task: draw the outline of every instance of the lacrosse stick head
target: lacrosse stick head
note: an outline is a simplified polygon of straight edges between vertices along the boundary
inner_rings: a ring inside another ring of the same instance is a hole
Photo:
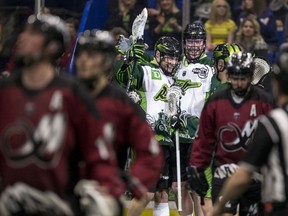
[[[132,27],[132,40],[134,44],[135,42],[136,44],[137,40],[141,39],[143,40],[144,31],[146,23],[148,16],[148,12],[146,8],[145,7],[139,15],[137,15],[137,16],[133,22]]]
[[[168,87],[166,98],[167,102],[165,105],[165,114],[169,117],[175,116],[175,115],[179,114],[180,105],[180,101],[183,94],[183,93],[182,89],[180,85],[172,85],[169,89]]]
[[[270,69],[270,66],[265,58],[261,57],[254,57],[255,68],[254,71],[253,78],[251,84],[253,85],[257,85],[264,76],[269,73]]]

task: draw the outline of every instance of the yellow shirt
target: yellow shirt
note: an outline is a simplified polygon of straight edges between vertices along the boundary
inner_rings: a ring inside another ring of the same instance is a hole
[[[226,43],[228,35],[236,30],[237,27],[234,21],[230,19],[220,24],[216,23],[212,24],[209,20],[205,23],[206,32],[211,34],[212,44],[221,44]]]

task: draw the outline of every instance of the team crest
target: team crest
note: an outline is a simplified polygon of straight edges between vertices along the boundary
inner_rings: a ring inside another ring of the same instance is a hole
[[[240,113],[236,112],[233,114],[233,118],[236,120],[238,120],[240,117]]]
[[[152,69],[151,71],[152,75],[151,73],[152,80],[161,80],[162,78],[161,79],[161,74],[159,70],[154,70]]]
[[[198,76],[200,79],[204,79],[208,77],[208,72],[209,72],[207,68],[205,67],[201,68],[196,68],[192,69],[192,72],[196,74],[198,74]]]

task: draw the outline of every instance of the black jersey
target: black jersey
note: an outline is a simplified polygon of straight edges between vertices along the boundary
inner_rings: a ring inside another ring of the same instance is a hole
[[[264,180],[262,186],[262,198],[264,202],[287,203],[288,188],[287,182],[288,176],[287,172],[288,162],[287,157],[288,159],[288,103],[283,108],[279,108],[272,111],[266,116],[259,117],[259,122],[251,145],[241,164],[250,171],[261,171],[264,176]],[[258,149],[256,151],[252,149]]]

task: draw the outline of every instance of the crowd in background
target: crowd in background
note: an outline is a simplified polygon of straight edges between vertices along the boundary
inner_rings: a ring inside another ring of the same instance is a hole
[[[288,7],[286,1],[260,0],[239,0],[235,1],[217,0],[213,1],[209,0],[196,1],[192,0],[190,3],[191,11],[190,16],[191,22],[198,20],[204,24],[207,32],[207,44],[206,48],[209,56],[217,45],[225,42],[230,43],[235,42],[239,44],[244,51],[254,52],[268,59],[270,63],[274,63],[278,48],[283,42],[287,41],[288,35],[288,14],[287,16]],[[149,49],[153,50],[156,40],[162,36],[172,36],[180,40],[182,36],[182,12],[183,2],[180,0],[120,0],[116,1],[108,1],[109,16],[104,25],[105,29],[111,31],[116,37],[120,34],[128,36],[131,35],[131,29],[133,21],[137,15],[141,12],[144,7],[148,8],[148,19],[145,29],[145,43],[149,45]],[[0,64],[0,71],[11,71],[12,67],[9,59],[13,53],[15,40],[23,24],[24,18],[33,12],[33,10],[27,11],[16,10],[8,13],[1,10],[0,19],[0,51],[1,55]],[[57,14],[68,20],[69,23],[76,21],[73,37],[76,35],[81,17]],[[67,67],[69,60],[69,54],[65,54],[60,63],[60,67]],[[44,13],[55,13],[45,7]],[[73,47],[73,40],[70,47]]]
[[[134,105],[125,93],[108,87],[115,80],[130,93],[134,93],[139,97],[145,98],[140,105],[142,109],[134,112],[140,114],[134,118],[138,120],[141,113],[141,124],[147,131],[139,134],[139,138],[135,135],[134,128],[140,129],[139,125],[128,125],[131,130],[129,135],[123,137],[124,131],[117,131],[115,146],[129,143],[130,136],[136,138],[133,143],[139,147],[138,140],[141,140],[144,133],[147,139],[143,145],[150,155],[151,159],[162,152],[158,149],[158,141],[162,147],[164,142],[169,144],[163,149],[165,158],[169,156],[169,168],[176,170],[176,162],[174,144],[178,142],[172,136],[175,131],[179,132],[178,137],[182,146],[181,174],[183,193],[183,204],[186,199],[189,205],[183,207],[182,215],[190,215],[194,210],[197,216],[202,215],[200,209],[196,186],[191,183],[192,195],[194,206],[192,206],[187,188],[188,176],[185,168],[191,165],[197,168],[203,179],[208,178],[206,170],[212,179],[212,173],[210,165],[214,149],[209,152],[210,156],[206,161],[197,160],[197,156],[202,159],[201,151],[208,138],[211,142],[209,148],[223,138],[213,136],[216,127],[220,128],[220,124],[215,127],[207,122],[215,122],[219,115],[223,120],[218,120],[222,124],[226,117],[223,113],[230,114],[222,107],[229,107],[231,119],[227,119],[227,126],[233,120],[238,128],[246,128],[246,120],[253,121],[261,114],[267,114],[274,105],[269,95],[256,87],[251,87],[256,57],[265,58],[270,64],[275,63],[281,44],[288,42],[288,1],[258,0],[235,0],[191,1],[191,24],[183,27],[183,15],[182,10],[183,2],[178,0],[156,0],[152,1],[144,0],[112,0],[107,2],[109,6],[109,17],[103,25],[103,30],[110,31],[114,37],[111,41],[106,31],[93,31],[80,34],[80,39],[76,40],[81,16],[67,16],[63,17],[69,30],[71,41],[65,45],[66,51],[61,53],[61,57],[54,58],[52,45],[43,43],[44,48],[38,56],[36,51],[27,54],[32,56],[31,61],[27,61],[25,53],[21,56],[21,49],[25,51],[21,43],[26,40],[31,43],[35,42],[32,37],[25,37],[29,34],[33,36],[40,32],[40,36],[48,40],[51,33],[47,31],[35,22],[30,24],[24,28],[24,33],[19,34],[28,15],[27,11],[23,13],[15,12],[8,15],[5,11],[0,13],[0,70],[2,76],[9,76],[17,67],[27,69],[22,73],[14,73],[20,77],[29,75],[29,71],[35,72],[33,65],[43,61],[45,67],[37,68],[44,76],[46,68],[51,76],[47,78],[47,83],[61,71],[68,71],[72,55],[75,49],[75,64],[79,80],[87,87],[94,98],[97,106],[101,107],[101,112],[105,118],[112,117],[111,113],[120,112],[115,121],[129,123],[136,121],[124,121],[130,117],[124,116],[120,119],[125,110],[134,110]],[[165,191],[171,183],[166,180],[172,177],[170,172],[164,182],[158,182],[156,191],[141,190],[138,194],[135,190],[133,195],[138,199],[129,207],[130,215],[135,215],[138,210],[140,213],[153,196],[159,205],[154,208],[155,215],[165,215],[169,212],[167,191]],[[118,60],[122,60],[126,58],[130,60],[120,62],[119,68],[113,68],[116,41],[128,39],[132,32],[132,25],[134,20],[144,8],[148,8],[148,19],[145,26],[144,40],[145,44],[140,40],[131,44],[130,52],[124,57],[121,48],[117,51],[121,54]],[[160,126],[165,126],[162,121],[163,109],[167,108],[167,90],[171,89],[175,91],[174,87],[178,87],[177,91],[183,88],[187,91],[183,95],[180,110],[185,112],[177,113],[177,126],[172,122],[174,116],[170,116],[168,127],[164,130]],[[214,194],[205,196],[208,189],[213,187],[208,184],[205,194],[200,195],[201,199],[210,198],[204,202],[210,203],[212,198],[214,203],[220,192],[224,180],[219,174],[219,187],[213,182]],[[249,117],[244,117],[245,122],[239,124],[240,113],[242,119],[245,113],[241,113],[232,105],[242,106],[242,101],[249,100],[253,102],[246,110],[250,109]],[[48,17],[56,12],[48,8],[42,8],[43,24],[54,18]],[[179,185],[175,186],[178,181],[174,171],[171,188],[176,196],[180,193]],[[231,161],[225,161],[224,165],[228,165],[234,173],[234,166],[243,155],[238,155]],[[215,160],[218,164],[217,171],[222,172],[222,161],[216,160],[223,156],[215,153]],[[120,97],[127,107],[120,108],[119,104],[112,104]],[[151,188],[158,176],[150,170],[155,179],[147,184],[147,190]],[[211,203],[206,213],[204,207],[202,211],[205,216],[211,214]],[[222,106],[223,101],[222,92],[226,92],[226,105]],[[147,50],[152,52],[155,56],[145,56]],[[191,154],[186,154],[191,150],[190,146],[193,141],[194,148]],[[160,156],[158,161],[156,169],[160,172]],[[38,82],[30,82],[33,88],[38,86]],[[125,150],[123,166],[126,164],[126,148]],[[192,103],[199,99],[199,107]],[[227,152],[233,151],[227,143]],[[150,130],[149,123],[156,135],[154,140],[154,134]],[[215,107],[221,108],[216,112],[212,112]],[[65,41],[66,32],[61,34]],[[215,90],[222,88],[221,94]],[[208,129],[211,137],[205,134]],[[195,137],[196,129],[200,135]],[[186,156],[192,158],[188,163]],[[229,208],[233,214],[236,209]],[[41,85],[42,76],[38,76]],[[139,172],[144,168],[138,169],[134,172]],[[118,125],[122,129],[127,126]],[[148,131],[152,139],[147,137]],[[147,169],[144,173],[149,173],[148,165]],[[256,105],[254,100],[259,97]],[[231,173],[226,172],[225,178]],[[214,106],[214,103],[219,103],[219,106]],[[89,68],[85,64],[91,63]],[[257,190],[261,187],[257,183]],[[144,151],[143,158],[147,156]],[[129,101],[129,107],[125,101]],[[235,101],[231,106],[231,100]],[[187,144],[184,150],[183,144]],[[136,157],[139,161],[142,157]],[[150,96],[156,92],[157,95]],[[204,113],[202,111],[205,103]],[[145,113],[147,120],[143,117]],[[140,181],[145,182],[146,178]],[[190,69],[192,73],[187,73]],[[92,73],[87,75],[87,71]],[[256,111],[256,107],[261,109]],[[216,115],[211,115],[210,111]],[[188,198],[184,198],[186,193]],[[77,43],[77,49],[74,48]],[[15,86],[19,88],[16,82]],[[227,129],[218,129],[223,131]],[[224,79],[221,75],[225,75]],[[109,99],[109,103],[105,102]]]

